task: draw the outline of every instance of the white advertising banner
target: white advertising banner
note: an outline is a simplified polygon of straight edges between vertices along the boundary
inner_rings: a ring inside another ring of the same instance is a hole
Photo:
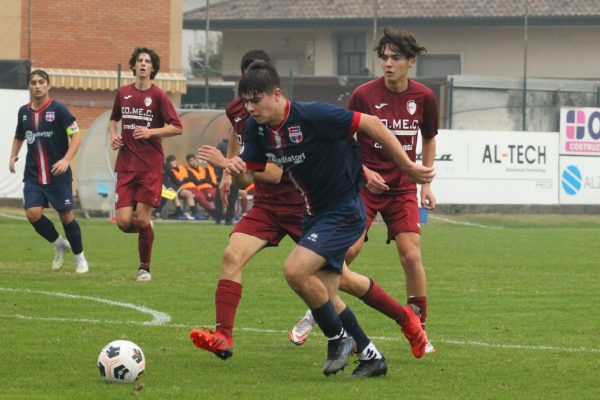
[[[17,125],[17,114],[20,107],[28,102],[30,97],[28,90],[18,90],[0,89],[0,184],[0,198],[23,198],[23,177],[27,144],[24,142],[19,155],[19,159],[15,166],[16,173],[10,173],[8,168],[10,155],[16,127]]]
[[[600,156],[600,108],[561,108],[560,117],[560,155],[593,155]]]
[[[437,148],[435,166],[438,173],[432,184],[432,189],[439,204],[558,204],[558,132],[514,132],[441,130],[436,138]],[[420,148],[416,151],[420,154]]]
[[[600,157],[590,157],[560,156],[560,204],[589,204],[600,205]]]

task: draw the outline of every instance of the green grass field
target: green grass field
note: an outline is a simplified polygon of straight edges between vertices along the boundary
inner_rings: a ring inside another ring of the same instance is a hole
[[[226,362],[193,347],[187,336],[192,327],[214,324],[214,294],[221,256],[230,228],[206,223],[156,223],[152,282],[141,284],[134,281],[137,265],[136,236],[124,234],[107,221],[80,219],[91,272],[82,276],[74,274],[71,254],[61,271],[50,271],[53,249],[23,220],[8,216],[5,209],[0,218],[0,399],[124,399],[133,394],[148,399],[600,399],[600,216],[533,216],[473,215],[432,217],[423,232],[423,253],[429,281],[428,333],[438,352],[416,361],[396,324],[352,297],[344,297],[388,361],[389,371],[386,378],[357,381],[347,379],[354,365],[327,379],[321,372],[327,345],[317,329],[304,346],[296,347],[287,342],[287,331],[306,310],[302,302],[287,286],[282,275],[282,263],[292,244],[287,238],[281,246],[263,251],[245,268],[243,295],[236,321],[234,357]],[[98,353],[105,344],[116,339],[130,339],[142,347],[147,360],[143,391],[133,392],[133,385],[104,384],[95,365]],[[383,226],[375,226],[370,233],[370,239],[352,268],[371,276],[404,304],[404,280],[394,247],[385,245]],[[170,315],[170,321],[159,320],[152,326],[153,316],[140,310],[141,306]]]

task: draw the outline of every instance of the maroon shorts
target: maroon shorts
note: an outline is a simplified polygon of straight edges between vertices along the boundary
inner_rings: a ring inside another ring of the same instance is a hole
[[[388,229],[388,243],[396,237],[399,233],[410,232],[421,233],[419,221],[419,210],[416,193],[411,192],[395,195],[376,195],[372,193],[365,188],[361,192],[361,196],[365,204],[367,215],[367,230],[369,229],[377,213],[380,213]]]
[[[302,229],[303,209],[268,209],[258,205],[254,205],[237,223],[231,233],[244,233],[268,241],[268,246],[277,246],[282,239],[288,234],[294,242],[298,242],[302,233]]]
[[[162,172],[156,172],[136,171],[130,172],[117,172],[117,182],[115,199],[116,209],[131,206],[135,206],[138,202],[150,205],[154,207],[160,205],[162,186]]]

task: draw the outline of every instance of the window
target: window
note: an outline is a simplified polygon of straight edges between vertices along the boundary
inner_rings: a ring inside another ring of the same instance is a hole
[[[426,55],[419,56],[417,60],[417,77],[444,77],[448,75],[460,75],[462,72],[461,54],[424,54]]]
[[[368,74],[365,63],[366,53],[366,34],[344,34],[337,37],[337,75],[364,75]]]

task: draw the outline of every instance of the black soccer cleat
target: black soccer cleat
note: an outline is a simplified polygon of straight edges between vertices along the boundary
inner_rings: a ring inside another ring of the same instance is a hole
[[[354,347],[354,340],[350,337],[346,337],[340,339],[328,341],[328,353],[327,360],[324,366],[323,371],[324,375],[328,376],[331,374],[336,374],[338,371],[343,370],[348,363],[348,359],[351,354]]]
[[[358,366],[352,373],[351,378],[365,378],[370,377],[385,376],[387,373],[387,365],[385,359],[382,354],[382,358],[378,359],[364,360],[357,360]]]

